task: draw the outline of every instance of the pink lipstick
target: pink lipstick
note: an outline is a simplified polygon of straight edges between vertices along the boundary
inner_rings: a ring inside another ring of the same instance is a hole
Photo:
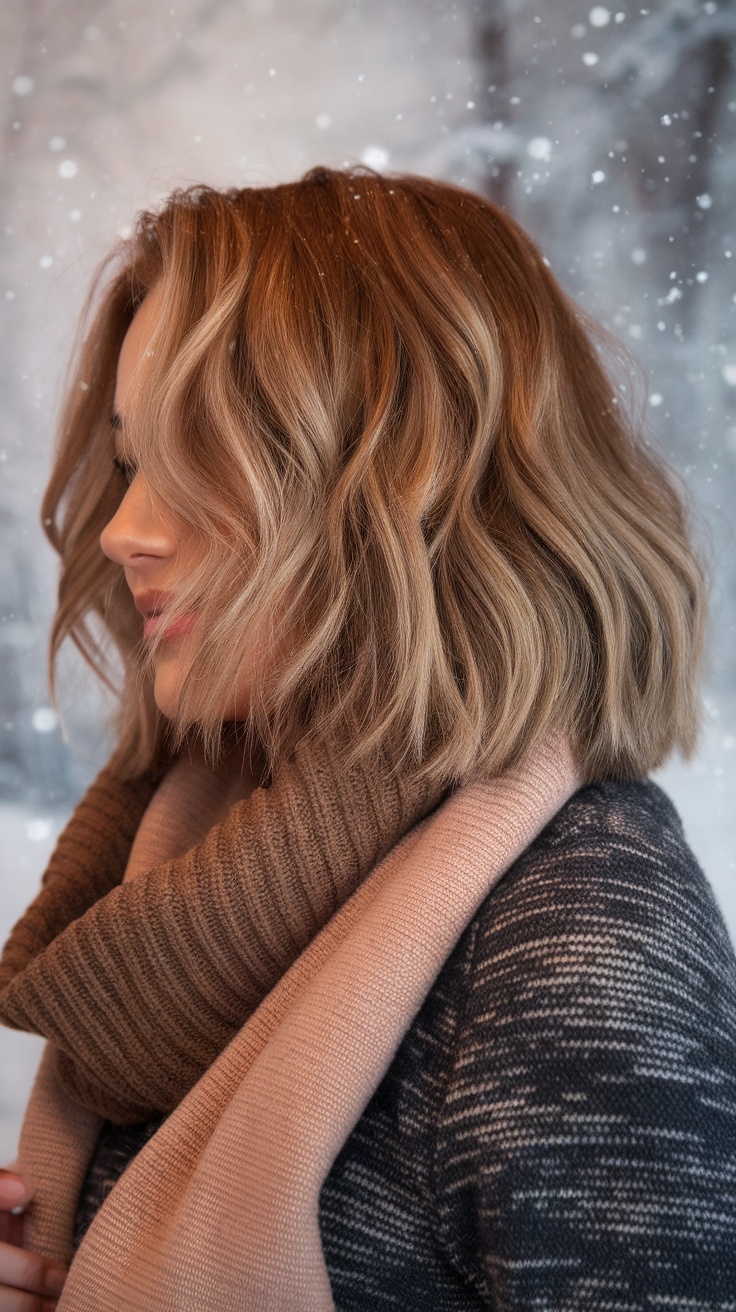
[[[167,626],[165,622],[165,612],[160,614],[145,618],[143,628],[143,638],[149,638],[156,635],[163,625],[163,639],[172,639],[182,637],[189,633],[196,623],[198,616],[194,613],[187,614],[177,621]]]

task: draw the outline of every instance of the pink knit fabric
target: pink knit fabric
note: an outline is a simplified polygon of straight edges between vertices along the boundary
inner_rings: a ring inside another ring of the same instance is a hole
[[[557,737],[544,743],[524,764],[492,782],[462,788],[402,837],[316,936],[126,1170],[94,1218],[73,1260],[58,1312],[280,1312],[327,1312],[334,1307],[318,1229],[318,1196],[329,1169],[388,1068],[399,1045],[455,943],[495,883],[579,787],[580,781],[566,739]],[[47,1045],[21,1133],[18,1167],[34,1185],[35,1199],[26,1219],[25,1246],[68,1262],[76,1200],[101,1121],[69,1099],[57,1083],[51,1045]]]

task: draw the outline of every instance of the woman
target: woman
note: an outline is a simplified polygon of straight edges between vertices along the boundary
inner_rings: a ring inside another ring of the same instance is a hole
[[[646,776],[677,749],[689,760],[697,747],[707,580],[688,536],[684,487],[641,436],[599,360],[593,327],[565,297],[528,237],[489,201],[434,180],[317,168],[292,185],[219,192],[204,186],[173,194],[159,213],[145,213],[95,285],[93,317],[71,380],[42,521],[62,561],[50,667],[66,635],[119,694],[116,749],[62,833],[37,896],[7,940],[0,966],[0,1019],[48,1038],[3,1199],[26,1202],[0,1246],[0,1307],[74,1309],[385,1309],[731,1307],[736,1290],[736,964],[722,921],[669,798]],[[122,660],[119,674],[103,658],[108,637]]]

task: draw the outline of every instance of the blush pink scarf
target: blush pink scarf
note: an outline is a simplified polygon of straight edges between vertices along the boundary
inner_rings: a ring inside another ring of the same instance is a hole
[[[319,1194],[330,1167],[378,1086],[449,953],[497,881],[582,784],[565,737],[558,736],[543,743],[524,763],[493,781],[461,788],[402,836],[316,934],[130,1164],[94,1218],[74,1259],[57,1309],[62,1312],[331,1312],[334,1307],[318,1226]],[[34,1186],[35,1196],[26,1218],[24,1246],[68,1262],[78,1190],[103,1120],[67,1094],[59,1081],[52,1042],[45,1049],[21,1133],[18,1168]]]

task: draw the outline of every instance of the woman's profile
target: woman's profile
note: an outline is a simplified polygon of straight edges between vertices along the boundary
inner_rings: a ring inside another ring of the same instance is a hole
[[[0,964],[0,1022],[47,1038],[22,1128],[17,1160],[0,1177],[0,1306],[90,1312],[462,1310],[727,1309],[736,1293],[736,961],[725,926],[671,801],[649,776],[676,751],[691,760],[699,741],[708,575],[691,538],[686,487],[653,446],[603,361],[607,338],[566,296],[531,240],[503,210],[467,190],[422,177],[315,168],[297,182],[262,188],[177,190],[110,253],[90,293],[40,513],[61,565],[49,666],[68,637],[117,696],[112,755],[70,816],[33,900],[6,942]]]

